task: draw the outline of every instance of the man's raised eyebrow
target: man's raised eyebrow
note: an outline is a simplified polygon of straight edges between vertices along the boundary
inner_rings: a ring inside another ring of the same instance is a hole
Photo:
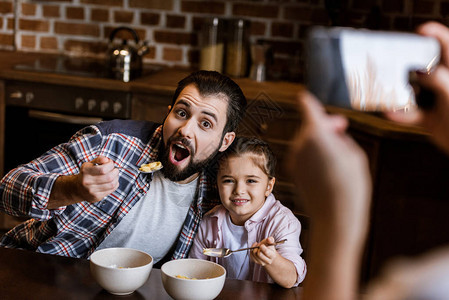
[[[180,104],[184,105],[188,107],[190,107],[190,103],[185,100],[181,99],[177,101],[176,100],[175,105]]]
[[[179,105],[179,104],[183,105],[187,107],[189,107],[191,106],[189,102],[183,99],[179,99],[175,104],[175,105]],[[212,113],[213,112],[205,111],[204,110],[200,112],[202,113],[210,116],[215,120],[213,121],[218,122],[218,120],[216,114]]]

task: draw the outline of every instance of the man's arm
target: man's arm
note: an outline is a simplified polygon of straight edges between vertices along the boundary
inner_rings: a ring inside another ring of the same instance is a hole
[[[95,166],[91,163],[85,163],[80,167],[79,162],[89,160],[97,152],[102,140],[102,132],[96,126],[89,126],[78,132],[66,143],[56,146],[40,157],[27,164],[12,170],[0,180],[0,210],[10,215],[17,216],[30,217],[40,220],[46,220],[61,212],[65,205],[79,202],[84,200],[94,202],[108,192],[104,189],[95,191],[93,175],[113,169],[107,160],[93,161],[99,164],[102,163],[106,166]],[[100,167],[95,169],[92,167]]]

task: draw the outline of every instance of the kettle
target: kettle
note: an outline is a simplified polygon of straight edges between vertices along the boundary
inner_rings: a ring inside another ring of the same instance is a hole
[[[138,35],[135,30],[128,27],[117,27],[110,33],[109,40],[109,46],[107,56],[108,61],[109,59],[109,70],[113,78],[128,82],[131,80],[140,76],[142,72],[142,57],[149,52],[149,47],[144,43],[140,46]],[[121,30],[125,30],[130,32],[134,38],[134,45],[129,45],[127,40],[123,40],[121,45],[114,45],[113,43],[115,35]]]

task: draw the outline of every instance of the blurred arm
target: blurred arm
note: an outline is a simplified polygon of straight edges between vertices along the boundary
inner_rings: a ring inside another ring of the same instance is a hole
[[[312,95],[302,92],[298,97],[298,101],[303,117],[303,124],[295,139],[291,150],[290,167],[299,191],[302,196],[306,210],[311,219],[308,274],[305,280],[304,299],[340,299],[345,300],[357,298],[358,280],[360,263],[367,229],[371,194],[371,183],[367,159],[362,149],[346,134],[347,120],[340,116],[330,116]]]

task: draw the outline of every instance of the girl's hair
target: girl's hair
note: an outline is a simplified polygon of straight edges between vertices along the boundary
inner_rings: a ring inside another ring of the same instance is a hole
[[[276,157],[267,143],[257,138],[253,137],[247,137],[241,136],[235,138],[235,139],[228,149],[222,155],[219,160],[219,165],[223,161],[230,157],[240,156],[246,153],[250,153],[255,156],[251,158],[256,165],[271,179],[275,177]]]

